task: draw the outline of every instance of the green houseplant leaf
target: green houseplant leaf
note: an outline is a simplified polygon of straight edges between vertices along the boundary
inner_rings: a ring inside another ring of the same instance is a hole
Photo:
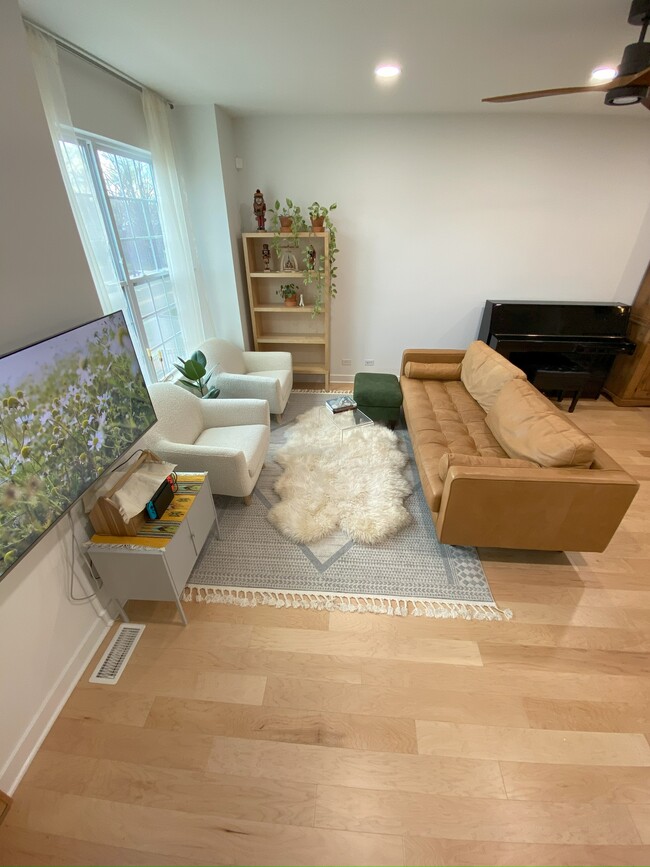
[[[179,357],[180,364],[174,363],[175,368],[182,374],[184,383],[197,390],[203,395],[204,393],[204,388],[211,376],[211,373],[206,376],[206,358],[204,354],[197,350],[189,359],[185,360]]]

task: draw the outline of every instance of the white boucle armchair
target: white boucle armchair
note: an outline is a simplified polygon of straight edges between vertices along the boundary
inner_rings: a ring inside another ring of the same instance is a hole
[[[220,390],[220,398],[254,398],[267,400],[271,413],[275,414],[279,421],[289,398],[293,384],[292,357],[290,352],[262,352],[244,351],[234,344],[224,340],[213,338],[203,343],[198,349],[205,354],[208,371],[213,371],[210,385],[216,385]]]
[[[251,495],[262,469],[268,448],[270,435],[270,420],[268,403],[264,400],[250,399],[240,400],[218,399],[202,400],[171,382],[150,385],[149,390],[158,421],[144,439],[145,445],[159,457],[176,464],[179,471],[190,472],[208,471],[212,493],[244,498],[247,505],[252,501]]]

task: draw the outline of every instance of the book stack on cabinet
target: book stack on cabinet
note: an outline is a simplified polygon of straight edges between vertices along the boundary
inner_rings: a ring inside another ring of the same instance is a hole
[[[323,378],[325,390],[329,388],[330,366],[330,294],[329,233],[306,233],[282,235],[280,262],[271,243],[276,236],[271,232],[255,232],[242,234],[244,258],[255,351],[288,351],[292,354],[294,378],[301,375],[316,375]],[[322,312],[314,315],[314,302],[316,298],[316,280],[305,284],[302,270],[281,270],[281,258],[286,253],[291,253],[300,269],[303,265],[304,249],[311,244],[316,250],[316,267],[322,263]],[[286,306],[277,291],[286,283],[295,283],[303,297],[304,306]],[[262,251],[264,243],[270,247],[270,270],[265,272]]]

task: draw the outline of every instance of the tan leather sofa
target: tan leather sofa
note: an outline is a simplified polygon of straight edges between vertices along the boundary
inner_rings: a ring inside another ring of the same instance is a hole
[[[525,374],[481,341],[475,341],[466,351],[409,349],[403,353],[400,381],[404,399],[403,406],[422,486],[440,541],[447,544],[543,550],[604,551],[638,490],[639,484],[556,407],[527,382]]]

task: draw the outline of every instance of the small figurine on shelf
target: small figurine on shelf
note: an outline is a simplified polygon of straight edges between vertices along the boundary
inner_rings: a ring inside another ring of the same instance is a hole
[[[298,306],[300,307],[304,307],[304,300],[303,295],[304,294],[300,293]]]
[[[313,245],[309,245],[306,249],[307,263],[307,270],[314,270],[315,266],[316,255],[316,251]]]
[[[271,255],[269,246],[266,242],[262,246],[262,258],[264,265],[264,271],[269,273],[270,269],[270,257]]]
[[[263,195],[259,189],[256,189],[253,201],[253,209],[257,223],[257,231],[265,231],[265,218],[266,206]]]

